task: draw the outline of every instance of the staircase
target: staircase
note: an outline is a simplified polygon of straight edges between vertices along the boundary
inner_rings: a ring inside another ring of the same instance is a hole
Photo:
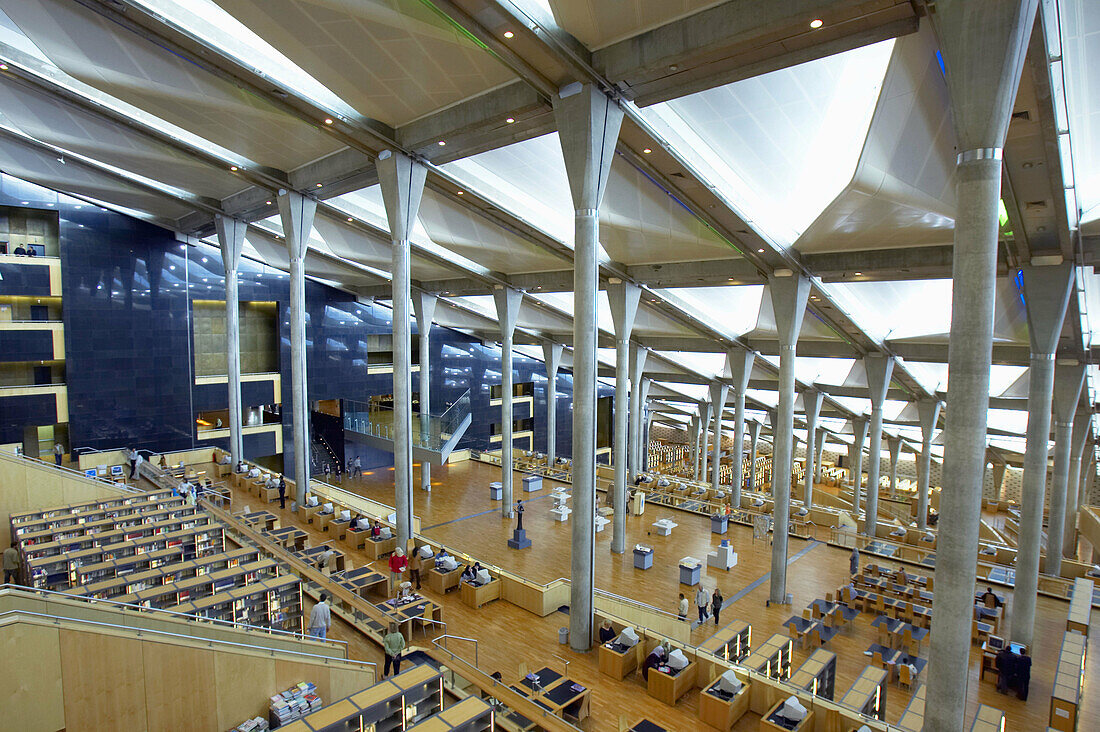
[[[472,422],[469,389],[439,415],[422,415],[417,412],[412,412],[412,445],[413,459],[439,465],[446,463],[449,456]],[[393,453],[394,413],[392,409],[365,402],[346,401],[344,405],[344,428],[347,436],[366,445],[388,452]]]

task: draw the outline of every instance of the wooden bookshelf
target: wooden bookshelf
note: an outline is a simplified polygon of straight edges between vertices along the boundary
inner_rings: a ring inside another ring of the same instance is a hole
[[[1089,627],[1091,620],[1091,610],[1094,591],[1094,580],[1082,577],[1074,580],[1073,591],[1068,614],[1066,629],[1077,631],[1087,637],[1089,633]]]
[[[819,647],[792,675],[789,683],[812,694],[829,700],[833,700],[835,689],[836,665],[836,654]]]
[[[925,701],[926,686],[922,683],[911,698],[907,706],[899,720],[897,727],[904,732],[922,732],[924,723]]]
[[[743,621],[736,620],[724,626],[699,646],[700,652],[709,653],[723,660],[738,663],[750,655],[751,633],[751,626]]]
[[[1080,697],[1084,676],[1084,667],[1087,643],[1087,638],[1079,632],[1073,630],[1065,632],[1060,652],[1051,695],[1049,718],[1049,727],[1062,732],[1074,732],[1077,728]]]
[[[841,705],[848,707],[866,716],[881,720],[885,719],[886,697],[888,674],[884,669],[868,665],[863,670],[852,686],[840,701]]]

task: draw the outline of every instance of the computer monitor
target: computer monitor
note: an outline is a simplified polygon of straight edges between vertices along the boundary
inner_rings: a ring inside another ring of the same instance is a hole
[[[489,573],[486,569],[482,568],[483,569],[478,570],[475,580],[477,584],[482,585],[488,584],[491,580],[491,577]]]
[[[680,649],[677,649],[669,654],[668,663],[669,666],[674,669],[679,670],[686,668],[689,663],[688,659]]]
[[[322,508],[322,513],[334,513],[334,507],[332,503],[325,503]]]
[[[992,650],[996,650],[998,651],[1004,648],[1004,639],[1000,637],[996,636],[990,635],[987,642],[988,647]]]
[[[791,721],[798,722],[805,718],[807,711],[804,705],[795,696],[791,696],[786,701],[780,710],[780,714],[785,718]]]
[[[632,647],[638,643],[639,639],[635,630],[631,627],[626,627],[616,640],[619,645],[624,646],[628,648]]]
[[[350,521],[351,517],[351,513],[350,510],[343,510],[340,514],[340,521]]]
[[[110,470],[112,476],[119,476],[123,475],[123,467],[119,465],[114,465],[116,466],[111,466],[111,472]]]
[[[93,479],[97,477],[97,472],[96,468],[89,468],[84,471],[85,476],[89,478],[93,478]]]
[[[736,676],[734,671],[731,669],[723,673],[719,679],[718,687],[722,691],[731,694],[737,694],[742,687],[742,682]]]

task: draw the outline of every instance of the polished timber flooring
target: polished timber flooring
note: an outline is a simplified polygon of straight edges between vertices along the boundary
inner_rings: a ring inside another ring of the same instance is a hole
[[[500,670],[506,679],[514,678],[521,663],[532,670],[548,664],[560,668],[567,659],[571,676],[593,689],[591,717],[581,725],[587,730],[616,730],[622,714],[632,722],[645,717],[672,730],[705,729],[697,717],[698,691],[688,692],[674,708],[650,698],[637,673],[620,683],[599,674],[596,653],[578,654],[557,642],[557,629],[569,623],[560,612],[542,618],[500,600],[476,610],[464,606],[453,592],[441,599],[448,633],[477,639],[480,667],[487,672]],[[541,491],[529,494],[524,522],[533,549],[513,551],[505,543],[515,522],[500,517],[500,502],[490,501],[488,483],[500,479],[500,468],[471,461],[433,468],[431,493],[414,488],[414,513],[421,518],[423,535],[541,583],[569,575],[571,524],[551,520],[550,480]],[[819,542],[791,538],[786,587],[794,596],[793,606],[764,606],[769,592],[770,544],[753,538],[750,528],[731,525],[728,537],[738,553],[739,564],[728,572],[705,568],[702,583],[709,588],[720,587],[727,601],[721,619],[724,624],[738,618],[752,624],[754,643],[784,629],[782,622],[848,580],[848,552]],[[644,515],[627,518],[627,548],[641,542],[655,547],[654,568],[646,571],[634,570],[630,553],[618,555],[610,553],[611,526],[596,535],[596,587],[675,612],[678,592],[692,593],[678,582],[677,560],[687,555],[703,558],[720,538],[710,533],[708,518],[667,508],[648,506]],[[1050,691],[1069,604],[1040,596],[1038,606],[1031,690],[1028,703],[997,693],[991,681],[979,682],[980,650],[972,647],[967,725],[981,702],[1006,711],[1008,730],[1045,730]],[[851,628],[832,639],[826,647],[837,654],[837,700],[848,689],[869,660],[862,652],[878,639],[869,614],[862,614]],[[338,482],[341,487],[393,505],[393,471],[383,469]],[[1079,730],[1100,729],[1100,706],[1094,696],[1100,665],[1097,654],[1088,654]],[[334,627],[334,635],[349,642],[353,657],[381,662],[380,651],[350,626],[341,623]],[[909,700],[909,692],[893,684],[887,694],[887,722],[896,722]],[[669,537],[657,536],[650,524],[666,516],[678,524]],[[692,643],[700,643],[715,631],[712,621],[692,631]],[[758,716],[748,713],[733,729],[757,730]],[[282,517],[283,525],[300,525],[292,515],[273,504],[267,508]],[[234,506],[257,505],[256,497],[237,491]],[[310,526],[304,526],[315,545],[328,538]],[[812,652],[795,647],[795,668]],[[362,552],[350,552],[355,567],[367,562]],[[522,474],[513,476],[519,498]],[[1007,592],[1007,611],[1011,613],[1011,592]],[[463,654],[459,641],[451,649]],[[419,487],[419,468],[413,475]],[[920,654],[928,654],[927,640]]]

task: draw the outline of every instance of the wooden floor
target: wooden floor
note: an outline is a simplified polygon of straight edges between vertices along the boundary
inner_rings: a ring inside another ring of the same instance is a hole
[[[621,712],[629,709],[631,719],[646,717],[672,730],[698,728],[696,690],[672,708],[648,697],[639,675],[618,683],[598,673],[595,653],[579,654],[557,643],[557,628],[568,625],[568,617],[557,612],[543,619],[500,600],[473,611],[452,593],[442,600],[449,633],[478,639],[480,667],[487,672],[500,670],[508,680],[515,677],[520,662],[532,670],[547,664],[561,667],[569,659],[569,673],[593,690],[591,718],[582,726],[591,730],[615,730]],[[470,461],[433,469],[431,493],[414,489],[414,513],[422,519],[422,534],[542,583],[569,575],[571,524],[551,521],[550,480],[540,492],[530,493],[524,523],[534,547],[519,552],[506,548],[514,521],[501,518],[499,502],[489,501],[488,483],[500,479],[500,468]],[[770,544],[752,540],[751,529],[732,525],[728,537],[739,556],[738,566],[727,572],[706,568],[702,582],[711,590],[717,585],[731,604],[722,612],[722,623],[738,618],[751,623],[757,643],[775,632],[785,632],[782,622],[848,580],[848,552],[822,543],[790,539],[787,590],[794,595],[794,605],[765,607],[769,592]],[[644,516],[627,518],[627,555],[610,553],[611,525],[597,535],[596,586],[674,612],[679,591],[691,598],[691,589],[678,584],[678,559],[689,555],[703,559],[720,538],[710,533],[709,519],[668,508],[647,506]],[[980,651],[972,647],[967,722],[981,702],[1006,711],[1009,730],[1045,729],[1054,670],[1069,604],[1040,596],[1038,603],[1031,691],[1028,703],[996,693],[993,682],[979,683]],[[868,614],[859,616],[854,628],[837,636],[826,646],[838,655],[836,688],[838,700],[869,660],[862,652],[877,639]],[[342,487],[393,505],[392,470],[381,470],[339,483]],[[1096,654],[1088,654],[1080,729],[1100,729],[1100,705],[1093,698],[1100,667]],[[356,658],[380,662],[380,652],[349,626],[334,628],[334,635],[348,641]],[[635,543],[649,543],[657,552],[652,570],[634,570],[629,549]],[[908,701],[908,693],[893,685],[887,695],[887,721],[896,722]],[[668,538],[650,534],[652,521],[667,517],[680,524]],[[714,632],[713,620],[692,632],[692,643],[700,642]],[[235,506],[257,506],[257,498],[241,493],[234,496]],[[280,512],[276,503],[266,508],[282,515],[284,525],[299,525],[289,511]],[[749,714],[735,729],[757,729],[756,716]],[[316,544],[327,536],[305,526]],[[810,653],[796,650],[795,667]],[[352,559],[356,566],[367,562],[361,553]],[[518,498],[521,474],[514,474]],[[927,656],[927,641],[920,655]]]

